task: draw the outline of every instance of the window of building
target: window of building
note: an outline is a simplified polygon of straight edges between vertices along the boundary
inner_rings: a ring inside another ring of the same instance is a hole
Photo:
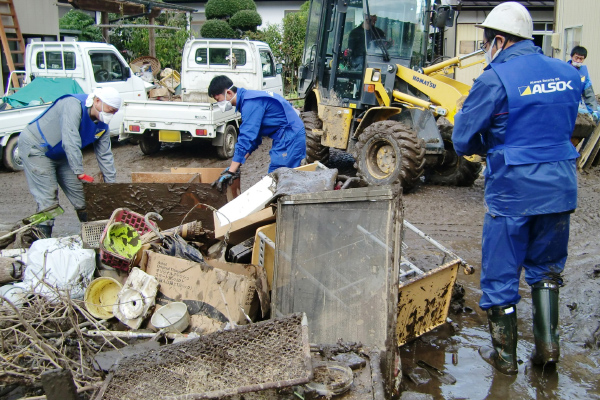
[[[573,48],[581,44],[582,34],[582,26],[566,28],[564,32],[565,45],[564,48],[565,49],[564,56],[564,60],[570,59],[570,54]]]
[[[113,52],[91,51],[89,54],[94,74],[95,81],[99,83],[106,82],[122,81],[127,80],[127,75],[125,72],[126,67],[122,65],[118,57]]]
[[[76,67],[75,54],[74,52],[48,51],[45,52],[39,51],[36,56],[36,62],[37,68],[42,69],[63,70],[63,54],[64,56],[64,70],[75,70]]]

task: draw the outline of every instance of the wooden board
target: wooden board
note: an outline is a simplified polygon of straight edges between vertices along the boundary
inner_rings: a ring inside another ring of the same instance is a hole
[[[171,173],[175,174],[176,173],[198,173],[201,175],[200,182],[203,183],[211,183],[218,179],[225,168],[186,168],[176,167],[171,169]]]
[[[156,212],[163,216],[163,220],[157,223],[161,229],[167,229],[177,226],[182,222],[188,222],[196,220],[200,220],[204,229],[214,230],[213,211],[199,205],[183,220],[187,213],[195,206],[200,203],[207,204],[218,209],[227,203],[227,192],[222,193],[208,184],[198,183],[178,184],[156,183],[94,183],[84,185],[85,200],[89,221],[95,221],[109,218],[115,209],[124,207],[143,215],[149,212]]]
[[[132,183],[201,183],[201,177],[199,172],[192,173],[174,173],[152,172],[131,172],[131,179]]]
[[[597,125],[592,134],[587,140],[584,147],[580,154],[581,155],[578,161],[578,169],[584,169],[589,168],[592,164],[594,160],[600,149],[600,124]]]

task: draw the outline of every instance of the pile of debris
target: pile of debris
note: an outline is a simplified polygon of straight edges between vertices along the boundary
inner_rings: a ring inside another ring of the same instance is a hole
[[[169,68],[161,69],[161,65],[158,59],[148,56],[144,56],[131,61],[130,66],[134,74],[138,76],[145,81],[155,85],[148,94],[149,99],[172,101],[181,100],[181,90],[180,86],[181,78],[179,72]]]
[[[444,253],[429,269],[418,260],[401,257],[403,224],[401,187],[350,188],[358,182],[316,163],[294,169],[280,168],[240,195],[239,179],[222,192],[208,184],[219,176],[221,169],[174,169],[169,173],[133,173],[131,183],[85,185],[87,209],[93,222],[83,223],[81,236],[35,240],[29,249],[1,250],[6,272],[0,290],[0,331],[2,342],[0,389],[29,384],[51,398],[65,398],[65,391],[86,393],[96,399],[211,398],[252,398],[254,391],[261,398],[312,398],[339,395],[345,398],[378,399],[398,386],[401,375],[397,347],[446,322],[451,296],[459,265],[466,263],[408,223],[408,227]],[[58,371],[66,382],[62,393],[54,394],[43,378]]]

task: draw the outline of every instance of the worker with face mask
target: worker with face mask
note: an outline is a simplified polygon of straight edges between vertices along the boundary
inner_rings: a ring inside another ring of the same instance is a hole
[[[587,48],[580,46],[575,46],[571,52],[571,60],[567,61],[577,70],[580,75],[581,80],[583,84],[583,88],[582,97],[579,108],[579,113],[590,114],[596,124],[600,119],[600,109],[593,89],[587,66],[583,65],[584,60],[587,58]]]
[[[518,373],[517,342],[517,305],[520,301],[519,286],[521,272],[525,270],[525,280],[531,288],[535,347],[530,359],[533,365],[555,364],[559,359],[560,349],[557,329],[559,287],[564,283],[561,276],[567,257],[570,215],[577,206],[576,150],[570,141],[582,92],[581,81],[576,70],[562,61],[545,56],[532,42],[533,22],[525,6],[515,2],[504,2],[494,8],[479,27],[484,29],[483,49],[489,62],[481,76],[475,81],[461,111],[457,114],[452,139],[458,155],[486,154],[485,185],[485,213],[482,240],[481,298],[479,305],[487,314],[493,347],[482,347],[479,354],[499,371],[509,375]]]
[[[93,182],[93,177],[84,174],[82,149],[88,145],[93,144],[95,154],[105,182],[116,182],[116,173],[110,139],[109,122],[122,105],[122,99],[117,90],[111,87],[96,88],[90,95],[66,95],[57,99],[40,115],[28,124],[19,137],[18,147],[30,191],[38,205],[38,211],[58,204],[58,187],[60,186],[75,209],[81,222],[87,222],[83,186],[84,182]],[[54,221],[50,220],[38,226],[47,237],[51,236]]]
[[[250,90],[235,87],[232,81],[226,76],[222,75],[213,78],[208,88],[208,94],[217,101],[217,105],[221,111],[226,112],[236,106],[236,111],[241,112],[242,122],[240,127],[234,154],[231,164],[213,184],[221,190],[226,185],[239,177],[239,169],[251,153],[255,151],[262,142],[262,136],[269,136],[272,140],[272,147],[269,154],[271,159],[268,171],[269,173],[281,167],[294,168],[300,166],[301,162],[306,156],[306,145],[304,124],[290,103],[281,96],[271,92]]]

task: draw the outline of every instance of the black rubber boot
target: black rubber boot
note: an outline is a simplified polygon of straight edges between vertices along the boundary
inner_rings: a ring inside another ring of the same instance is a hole
[[[88,216],[87,211],[86,209],[82,209],[80,210],[76,210],[78,218],[80,222],[87,222],[88,220]]]
[[[533,330],[535,341],[535,348],[531,355],[531,360],[533,364],[542,365],[549,363],[554,364],[558,362],[560,354],[559,335],[557,331],[558,321],[558,312],[559,287],[556,282],[548,280],[544,280],[532,285],[533,323]]]
[[[53,226],[51,225],[37,225],[36,228],[43,234],[45,238],[51,238]]]
[[[502,373],[508,375],[514,375],[518,373],[517,358],[516,347],[517,349],[517,317],[515,304],[506,306],[494,306],[487,310],[489,328],[492,340],[493,347],[483,346],[479,349],[479,353],[485,361],[489,363]]]

